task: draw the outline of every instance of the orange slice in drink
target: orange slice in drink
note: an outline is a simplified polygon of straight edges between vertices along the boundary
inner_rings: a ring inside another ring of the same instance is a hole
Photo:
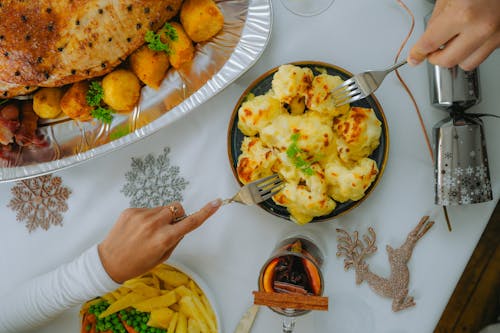
[[[274,274],[275,267],[276,267],[279,261],[279,258],[275,258],[269,263],[265,269],[263,274],[262,281],[263,290],[267,292],[273,292]]]
[[[321,292],[321,278],[319,272],[317,268],[313,263],[306,259],[302,259],[308,275],[310,280],[311,286],[313,293],[317,296],[319,296]]]

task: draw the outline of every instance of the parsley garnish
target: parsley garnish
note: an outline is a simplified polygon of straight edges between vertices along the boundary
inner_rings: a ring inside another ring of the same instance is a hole
[[[104,123],[109,124],[111,123],[113,118],[112,114],[114,111],[108,108],[101,106],[104,93],[103,89],[100,83],[96,81],[92,81],[90,84],[89,89],[86,94],[86,100],[88,105],[94,108],[91,112],[92,117],[96,119],[100,120]]]
[[[8,99],[2,99],[4,100],[0,100],[0,105],[1,105],[8,102]]]
[[[161,39],[160,33],[156,33],[152,31],[147,31],[145,36],[145,40],[148,44],[149,48],[154,51],[163,51],[170,55],[173,52],[169,45],[164,43]],[[165,23],[164,27],[159,31],[165,33],[165,35],[169,40],[174,41],[178,41],[178,35],[176,30],[170,23]]]
[[[163,43],[160,38],[160,34],[156,33],[152,31],[147,31],[145,36],[145,40],[148,44],[148,46],[151,50],[156,51],[164,51],[169,54],[170,52],[170,47],[166,44]]]
[[[86,100],[88,105],[91,106],[95,107],[100,106],[102,100],[104,95],[104,92],[102,87],[100,83],[96,81],[92,81],[90,84],[89,89],[86,94]]]
[[[113,115],[112,115],[114,111],[110,109],[102,107],[103,106],[99,106],[94,109],[91,112],[92,117],[96,119],[100,120],[104,123],[109,124],[111,123],[113,119]]]
[[[177,41],[178,39],[178,35],[176,30],[171,24],[167,22],[164,26],[163,28],[167,37],[171,40],[173,41]]]
[[[313,175],[314,171],[311,166],[311,164],[304,159],[303,156],[305,154],[298,145],[298,141],[300,137],[300,133],[294,133],[290,138],[292,142],[289,146],[286,151],[287,156],[291,159],[295,166],[307,175]]]

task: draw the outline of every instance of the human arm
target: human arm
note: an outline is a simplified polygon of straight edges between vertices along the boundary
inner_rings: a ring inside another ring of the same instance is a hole
[[[71,262],[61,266],[54,270],[24,283],[12,289],[7,294],[0,296],[0,333],[17,332],[32,329],[44,324],[65,310],[104,293],[116,289],[119,285],[110,278],[101,264],[96,244]]]
[[[496,0],[437,0],[431,17],[423,34],[409,52],[408,61],[412,66],[418,64],[426,58],[433,64],[449,68],[458,65],[465,70],[471,70],[475,68],[500,46],[500,1]]]
[[[61,266],[52,271],[19,285],[0,297],[0,333],[19,332],[35,328],[46,323],[68,308],[79,305],[88,300],[116,289],[121,282],[144,273],[168,258],[177,244],[186,234],[199,226],[218,209],[221,200],[216,200],[179,222],[172,224],[174,218],[184,215],[184,211],[178,203],[171,204],[177,207],[176,217],[168,207],[161,207],[150,209],[128,209],[123,212],[106,238],[101,244],[95,245],[71,262]]]

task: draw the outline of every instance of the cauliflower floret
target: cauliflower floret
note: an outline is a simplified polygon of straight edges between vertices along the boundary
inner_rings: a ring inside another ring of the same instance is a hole
[[[245,137],[242,143],[241,149],[242,153],[238,158],[237,171],[238,177],[242,183],[246,184],[253,181],[273,174],[273,166],[277,160],[271,149],[265,147],[259,137]]]
[[[269,94],[257,96],[248,100],[243,103],[238,111],[238,127],[244,135],[251,136],[257,135],[261,129],[271,123],[272,120],[277,116],[286,112],[279,101]]]
[[[293,142],[292,136],[296,135],[296,145],[304,154],[303,158],[307,159],[311,158],[316,159],[325,156],[331,152],[334,145],[334,135],[331,126],[331,122],[328,118],[321,114],[313,111],[309,111],[301,116],[295,116],[287,114],[280,115],[274,119],[272,123],[261,130],[260,136],[265,145],[269,147],[273,147],[281,151],[286,151]]]
[[[381,123],[377,118],[373,109],[357,107],[352,107],[350,111],[346,115],[334,119],[334,123],[333,128],[338,137],[337,142],[337,148],[338,154],[341,160],[346,163],[352,163],[364,157],[368,157],[378,146],[381,133]]]
[[[311,85],[313,78],[313,74],[312,70],[306,67],[302,68],[297,66],[287,64],[279,67],[278,71],[274,74],[272,82],[272,89],[277,99],[284,103],[290,104],[294,98],[306,96],[307,92]]]
[[[314,77],[311,87],[308,92],[306,103],[307,107],[311,110],[329,114],[333,117],[336,117],[344,114],[349,111],[350,106],[347,104],[336,108],[334,102],[331,91],[335,88],[343,83],[343,81],[340,77],[326,74],[322,74]]]
[[[318,164],[313,164],[312,168],[315,172],[311,175],[303,175],[302,179],[286,180],[286,184],[282,190],[272,198],[276,204],[286,206],[291,215],[292,220],[299,224],[304,224],[309,222],[315,217],[329,214],[335,209],[336,204],[327,194],[327,185],[324,174]]]
[[[303,114],[306,110],[305,97],[301,97],[297,96],[291,100],[288,104],[288,109],[291,115],[299,115]]]
[[[276,163],[274,167],[281,176],[282,179],[289,180],[299,181],[303,174],[300,169],[295,166],[294,161],[291,160],[285,151],[276,153],[275,151],[276,157]]]
[[[351,168],[344,166],[340,161],[328,163],[325,168],[325,176],[328,183],[328,194],[335,200],[342,203],[351,200],[355,201],[361,199],[365,194],[365,192],[375,179],[378,172],[378,168],[376,163],[374,160],[367,158],[362,158]]]

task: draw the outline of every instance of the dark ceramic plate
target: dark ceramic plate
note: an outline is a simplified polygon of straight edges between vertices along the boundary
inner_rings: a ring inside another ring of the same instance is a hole
[[[379,181],[384,171],[388,155],[389,145],[389,139],[387,122],[382,109],[377,99],[372,95],[364,99],[353,103],[350,106],[355,106],[369,108],[373,109],[377,117],[382,122],[382,131],[380,139],[380,145],[369,157],[376,161],[379,171],[377,177],[365,193],[364,197],[357,201],[348,201],[344,203],[337,203],[336,207],[330,214],[313,218],[312,222],[317,222],[329,220],[344,214],[356,207],[367,198]],[[237,181],[242,185],[237,176],[236,170],[237,166],[238,158],[241,153],[241,145],[245,135],[238,128],[238,111],[246,96],[252,94],[256,96],[265,94],[270,90],[273,76],[279,67],[276,67],[265,73],[251,84],[241,96],[236,104],[231,117],[228,130],[228,151],[229,159],[233,173]],[[308,61],[306,62],[295,62],[290,64],[302,67],[309,67],[315,75],[323,74],[326,69],[327,74],[340,76],[344,81],[352,77],[351,73],[339,67],[325,63]],[[285,207],[276,204],[270,199],[258,205],[262,208],[272,214],[288,220],[290,220],[290,214]]]

